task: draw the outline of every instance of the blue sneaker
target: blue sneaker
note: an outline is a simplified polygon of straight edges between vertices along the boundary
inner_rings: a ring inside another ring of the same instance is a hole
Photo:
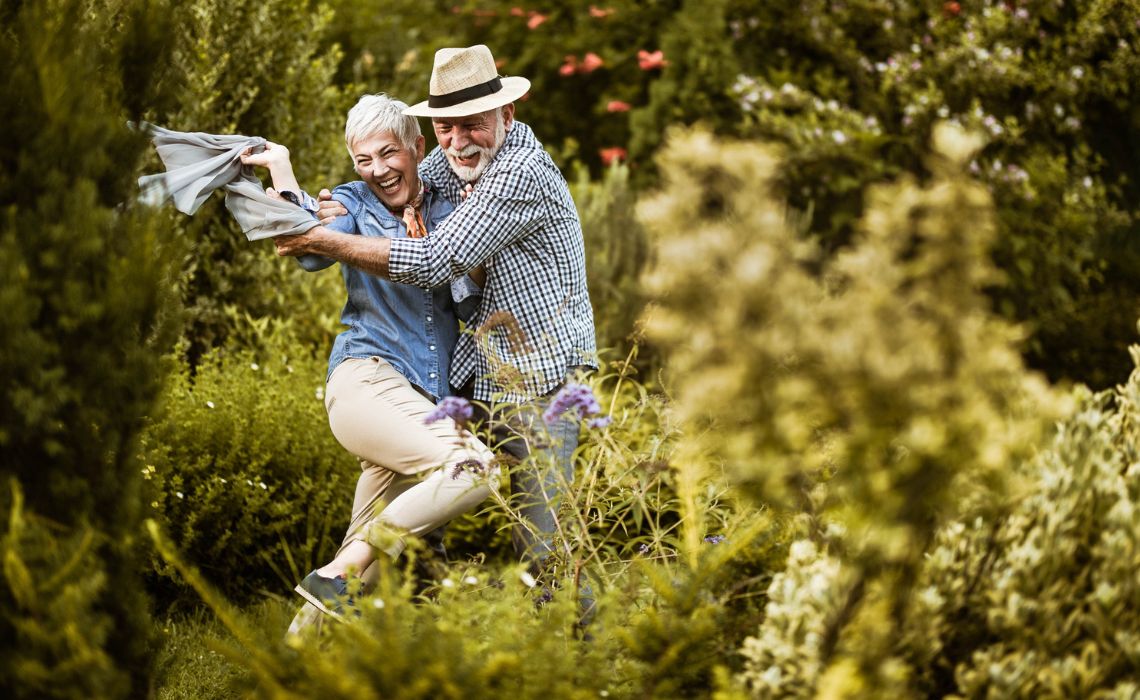
[[[347,580],[342,576],[330,578],[319,575],[316,570],[312,570],[295,589],[296,592],[323,612],[339,619],[343,619],[347,608],[351,609],[354,605],[354,601],[348,591]]]

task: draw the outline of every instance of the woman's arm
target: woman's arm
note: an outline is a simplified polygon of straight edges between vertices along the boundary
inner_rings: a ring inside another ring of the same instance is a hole
[[[264,150],[259,153],[242,153],[241,158],[242,164],[264,167],[269,170],[273,188],[278,191],[291,191],[300,193],[301,189],[293,171],[289,151],[285,146],[267,141]]]

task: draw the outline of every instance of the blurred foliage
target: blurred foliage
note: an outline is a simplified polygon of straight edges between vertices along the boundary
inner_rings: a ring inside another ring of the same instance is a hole
[[[1127,360],[1120,350],[1135,338],[1137,263],[1135,209],[1137,194],[1136,94],[1140,84],[1140,6],[1132,2],[1030,0],[945,2],[807,0],[757,9],[740,2],[728,22],[731,42],[740,58],[741,74],[733,89],[742,119],[718,123],[719,130],[788,144],[780,187],[794,206],[812,214],[814,232],[829,251],[849,243],[869,185],[904,172],[930,177],[923,163],[933,122],[945,119],[983,132],[988,142],[969,167],[995,198],[998,233],[992,253],[1008,283],[989,290],[1002,315],[1026,324],[1031,333],[1025,350],[1032,363],[1055,379],[1069,378],[1104,387],[1127,377]]]
[[[773,646],[770,631],[753,645],[751,685],[765,688],[764,673],[812,688],[833,669],[853,665],[850,682],[867,694],[892,696],[907,684],[894,651],[908,626],[908,604],[923,556],[938,525],[961,511],[990,512],[1003,504],[1005,469],[1033,452],[1049,420],[1063,408],[1042,380],[1022,367],[1016,329],[992,314],[983,290],[995,277],[987,252],[995,234],[990,195],[964,172],[981,140],[944,124],[935,130],[933,151],[926,165],[934,176],[922,187],[907,178],[872,190],[856,239],[838,255],[827,259],[789,223],[786,209],[771,195],[778,166],[772,151],[753,144],[717,143],[705,132],[677,133],[659,161],[666,187],[640,208],[657,253],[646,287],[658,297],[646,329],[668,352],[668,384],[680,420],[700,450],[723,459],[730,473],[762,502],[777,503],[810,519],[819,541],[834,540],[835,557],[847,567],[846,584],[829,574],[836,566],[820,563],[822,583],[789,593],[779,586],[801,586],[794,571],[777,584],[765,625],[790,636],[791,650]],[[836,601],[810,643],[804,637],[820,619],[799,611],[775,614],[785,607],[813,606],[817,595]],[[677,220],[696,221],[703,254],[695,259],[689,248],[694,232],[673,227]],[[815,650],[814,666],[800,666],[798,647],[807,644]]]
[[[10,698],[143,696],[147,693],[150,661],[148,606],[138,574],[139,477],[135,438],[159,391],[164,371],[162,353],[172,340],[170,280],[173,249],[158,245],[168,217],[136,206],[134,177],[147,144],[124,127],[149,100],[161,101],[170,8],[165,2],[49,0],[35,3],[0,2],[0,61],[4,65],[5,99],[0,102],[0,125],[8,136],[0,147],[0,301],[6,312],[0,340],[0,475],[0,509],[4,538],[3,585],[0,589],[1,693]]]
[[[259,590],[286,594],[307,572],[333,558],[347,524],[359,463],[333,439],[322,400],[327,361],[298,340],[287,324],[260,323],[238,335],[245,341],[207,352],[194,369],[182,358],[167,385],[162,406],[143,434],[144,477],[147,509],[187,559],[198,567],[213,586],[234,601],[249,601]],[[197,602],[181,580],[154,555],[154,588],[165,607],[180,601]]]

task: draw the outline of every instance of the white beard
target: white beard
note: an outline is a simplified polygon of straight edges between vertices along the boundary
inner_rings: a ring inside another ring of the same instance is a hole
[[[503,144],[506,134],[505,124],[500,111],[496,117],[496,122],[494,128],[494,141],[492,147],[486,148],[470,144],[461,151],[449,147],[445,152],[453,172],[464,182],[473,183],[477,181]],[[473,166],[462,166],[457,163],[456,158],[466,158],[477,153],[479,154],[479,161]]]

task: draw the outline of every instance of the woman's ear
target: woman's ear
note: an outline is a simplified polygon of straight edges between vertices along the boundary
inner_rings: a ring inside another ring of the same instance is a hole
[[[425,156],[425,138],[422,134],[417,136],[415,144],[416,158],[417,163],[423,160]]]

